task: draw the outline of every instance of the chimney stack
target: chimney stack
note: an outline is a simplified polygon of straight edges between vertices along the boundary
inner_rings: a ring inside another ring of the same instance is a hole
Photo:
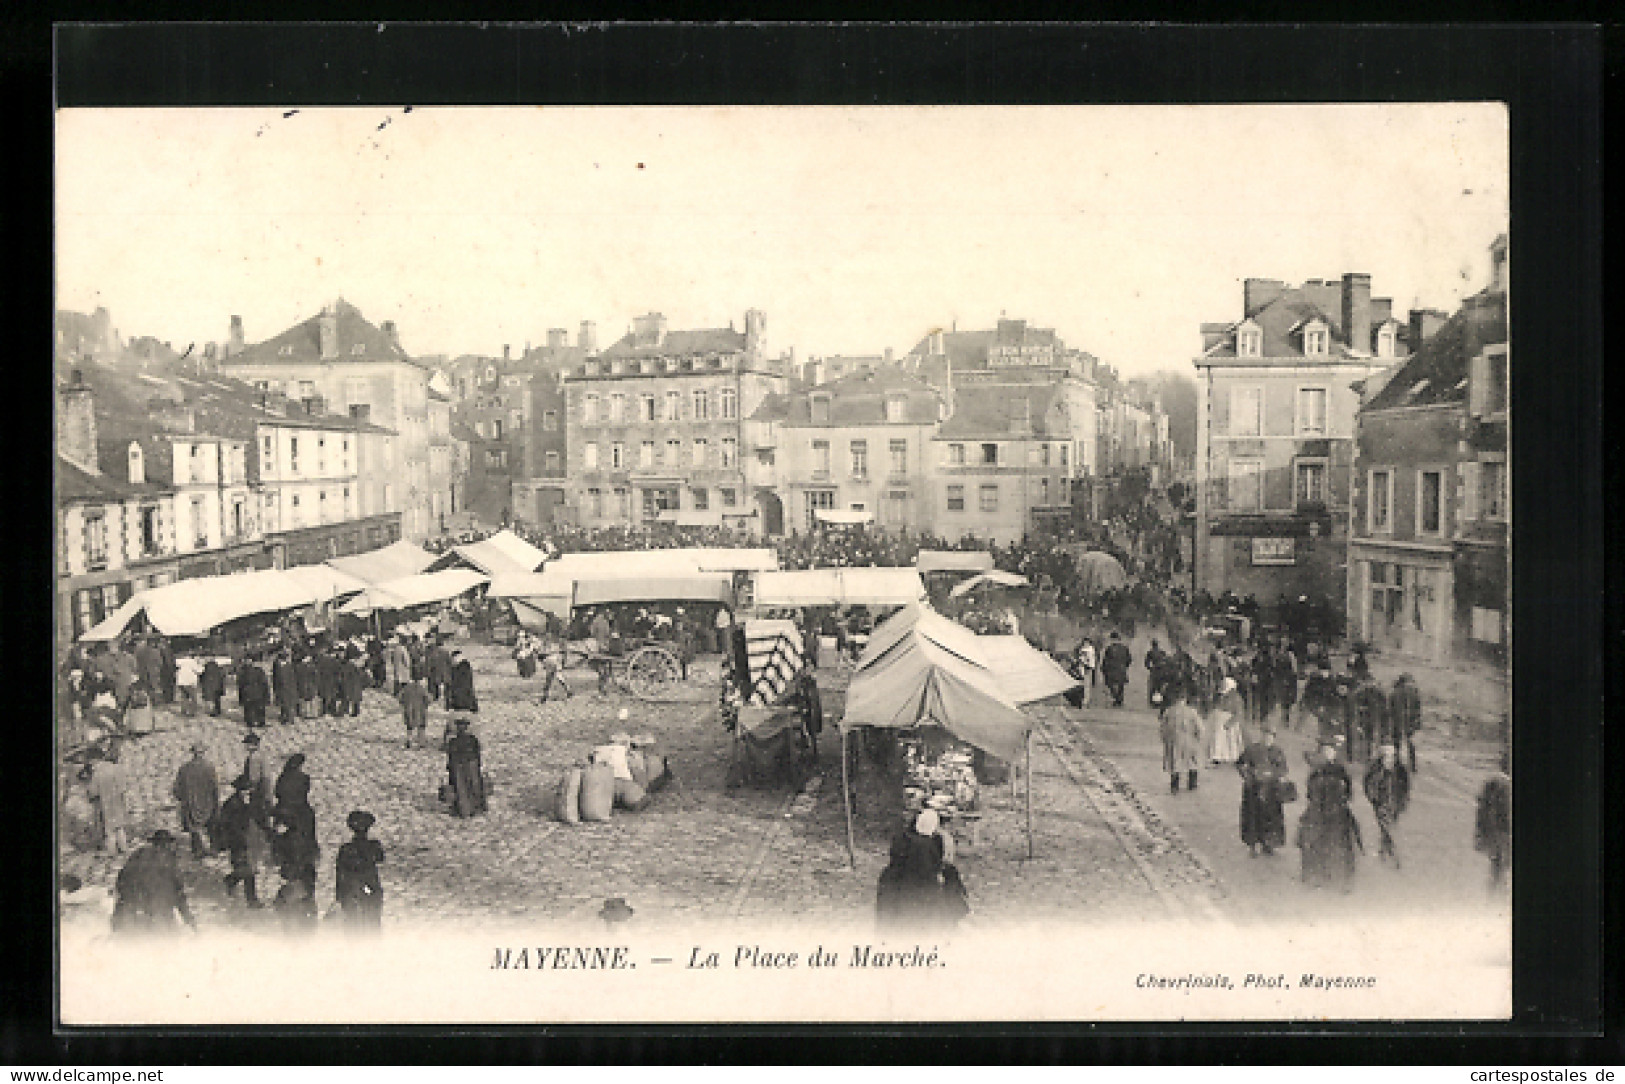
[[[652,312],[634,319],[634,345],[640,347],[659,346],[665,338],[666,320],[663,314]]]
[[[97,430],[94,409],[94,395],[90,386],[84,381],[82,371],[74,368],[69,384],[58,386],[57,449],[60,456],[90,474],[100,474],[97,459]]]
[[[568,333],[566,328],[550,328],[547,332],[547,347],[551,350],[565,349],[568,345]]]
[[[1285,284],[1279,280],[1256,278],[1244,279],[1244,316],[1252,316],[1285,292]]]
[[[757,309],[749,309],[745,315],[745,351],[752,358],[760,357],[764,345],[765,335],[765,313]]]
[[[944,336],[942,330],[939,328],[930,333],[929,352],[931,356],[941,356],[945,354]]]
[[[596,326],[593,321],[581,321],[579,329],[577,347],[589,355],[595,355],[597,351]]]
[[[396,323],[392,320],[386,320],[381,324],[381,329],[390,345],[396,350],[404,353],[401,348]]]
[[[503,346],[503,361],[506,363],[511,361],[511,344],[505,344]]]
[[[887,366],[891,366],[894,362],[894,352],[892,347],[889,346],[884,349],[884,361]]]
[[[231,315],[229,323],[229,347],[230,355],[234,356],[241,353],[245,347],[245,335],[242,317],[238,315]]]
[[[1343,331],[1352,350],[1358,353],[1371,354],[1372,350],[1371,328],[1372,322],[1371,276],[1366,273],[1345,273],[1342,279],[1342,316]]]
[[[335,306],[329,305],[323,311],[319,319],[319,340],[320,356],[324,361],[338,358],[337,329],[338,320]]]

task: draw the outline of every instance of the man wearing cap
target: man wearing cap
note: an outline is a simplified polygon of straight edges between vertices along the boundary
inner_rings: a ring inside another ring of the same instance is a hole
[[[447,743],[447,765],[453,814],[461,819],[486,812],[486,798],[479,741],[469,730],[469,719],[457,718],[454,722],[455,734]]]
[[[368,837],[368,833],[377,821],[371,812],[356,810],[349,814],[346,822],[353,835],[352,839],[340,847],[336,859],[335,879],[336,895],[346,926],[353,930],[375,930],[380,927],[383,896],[378,866],[384,859],[384,852],[379,842]]]
[[[1102,655],[1101,662],[1101,670],[1102,676],[1113,698],[1113,706],[1122,707],[1130,668],[1132,664],[1132,652],[1122,641],[1120,633],[1114,629],[1110,635],[1110,641]]]
[[[161,932],[174,929],[174,917],[177,912],[185,923],[195,929],[196,923],[187,903],[174,850],[174,836],[166,830],[160,829],[150,836],[150,842],[133,852],[119,873],[115,883],[116,902],[111,922],[114,932]]]
[[[221,807],[218,818],[218,843],[228,852],[232,871],[224,878],[228,896],[238,884],[243,884],[245,901],[250,908],[257,909],[262,906],[257,893],[256,871],[267,839],[271,828],[265,812],[251,797],[251,782],[245,774],[233,781],[233,794]]]
[[[194,742],[191,747],[192,758],[179,768],[171,793],[177,801],[182,830],[189,834],[194,858],[204,858],[207,852],[203,836],[219,809],[219,789],[215,770],[206,757],[206,747],[200,742]]]

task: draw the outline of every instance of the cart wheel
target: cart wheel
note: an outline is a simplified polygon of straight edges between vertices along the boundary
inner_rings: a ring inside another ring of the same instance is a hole
[[[646,700],[660,699],[669,687],[679,683],[680,667],[676,658],[664,648],[656,646],[646,646],[636,651],[627,663],[625,674],[625,684],[635,697]]]

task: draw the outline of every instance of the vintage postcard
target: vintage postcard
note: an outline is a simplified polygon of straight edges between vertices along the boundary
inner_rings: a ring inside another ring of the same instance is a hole
[[[1512,1014],[1509,541],[1508,111],[1495,102],[1228,106],[63,108],[56,114],[56,393],[59,1010],[62,1025],[707,1022],[1505,1020]]]

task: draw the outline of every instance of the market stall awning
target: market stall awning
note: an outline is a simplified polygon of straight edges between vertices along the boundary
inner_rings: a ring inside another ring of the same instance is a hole
[[[562,598],[568,601],[573,593],[574,579],[551,567],[541,572],[500,572],[492,576],[486,595],[492,598]]]
[[[271,569],[183,580],[138,592],[111,615],[80,637],[88,641],[111,640],[120,635],[143,612],[150,626],[164,636],[202,636],[231,621],[260,614],[280,612],[310,606],[321,599],[284,570]]]
[[[673,551],[690,557],[700,571],[713,572],[758,571],[775,571],[780,567],[777,551],[771,548],[694,547]]]
[[[366,616],[375,610],[402,610],[446,601],[489,582],[488,576],[469,569],[449,569],[436,572],[422,573],[371,586],[342,607],[343,612]]]
[[[910,606],[877,628],[847,690],[844,714],[839,725],[843,732],[859,726],[903,729],[931,725],[942,727],[958,738],[1004,759],[1013,759],[1024,750],[1032,722],[1005,688],[980,650],[976,634],[931,611]]]
[[[509,530],[505,529],[490,537],[476,542],[455,546],[435,561],[431,567],[437,570],[449,568],[461,564],[487,575],[495,575],[500,572],[532,572],[541,567],[547,555]]]
[[[873,514],[866,509],[816,509],[815,514],[816,519],[823,523],[847,526],[865,524],[873,522]]]
[[[759,607],[792,607],[834,605],[905,605],[918,602],[925,597],[925,589],[918,570],[912,567],[853,567],[842,568],[765,572],[757,574],[754,600]]]
[[[331,558],[324,563],[368,584],[374,584],[424,572],[436,561],[437,556],[410,542],[398,541],[378,549],[346,557]]]
[[[578,580],[622,575],[658,577],[682,576],[694,572],[770,571],[779,568],[776,550],[764,548],[690,547],[684,548],[625,551],[599,551],[567,553],[548,561],[544,571],[566,573]]]
[[[628,602],[716,602],[732,608],[733,593],[731,573],[694,573],[678,577],[649,577],[639,576],[581,579],[574,581],[574,606],[584,606]]]
[[[922,574],[942,571],[965,572],[980,572],[991,571],[994,567],[993,553],[983,550],[954,551],[922,550],[916,555],[915,566]]]
[[[284,569],[284,573],[311,592],[318,601],[327,602],[352,595],[366,589],[368,584],[354,576],[326,564],[296,566]]]
[[[1027,704],[1065,693],[1078,685],[1078,680],[1064,670],[1054,659],[1035,648],[1019,635],[977,635],[979,649],[1008,696],[1018,704]]]
[[[1030,586],[1030,581],[1024,576],[995,569],[976,575],[955,586],[950,593],[951,597],[960,597],[984,586],[1017,587]]]

